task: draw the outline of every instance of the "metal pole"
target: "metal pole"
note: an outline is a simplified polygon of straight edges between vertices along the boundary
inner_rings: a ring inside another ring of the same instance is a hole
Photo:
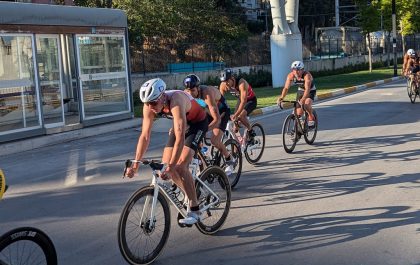
[[[339,12],[339,0],[335,0],[335,26],[338,27],[339,27],[340,23]]]
[[[396,44],[396,7],[395,0],[392,0],[392,22],[393,40],[393,47],[394,65],[394,77],[397,76],[397,61]]]

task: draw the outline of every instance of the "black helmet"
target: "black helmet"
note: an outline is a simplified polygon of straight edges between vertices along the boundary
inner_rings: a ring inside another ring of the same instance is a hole
[[[199,77],[193,74],[192,74],[185,76],[183,83],[185,88],[187,89],[191,89],[200,85],[200,81]]]
[[[228,68],[225,69],[220,72],[220,81],[222,82],[226,81],[232,77],[233,73],[232,69]]]

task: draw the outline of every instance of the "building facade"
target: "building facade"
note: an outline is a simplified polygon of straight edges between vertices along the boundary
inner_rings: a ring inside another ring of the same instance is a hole
[[[33,136],[60,132],[132,117],[132,111],[127,28],[127,19],[125,13],[120,10],[88,8],[69,6],[0,2],[0,143]]]

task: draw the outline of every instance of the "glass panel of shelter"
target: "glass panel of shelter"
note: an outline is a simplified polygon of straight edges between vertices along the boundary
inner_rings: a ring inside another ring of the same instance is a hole
[[[7,132],[24,130],[29,128],[40,127],[41,123],[38,98],[38,93],[36,89],[36,77],[34,65],[33,35],[13,34],[0,34],[0,134]]]

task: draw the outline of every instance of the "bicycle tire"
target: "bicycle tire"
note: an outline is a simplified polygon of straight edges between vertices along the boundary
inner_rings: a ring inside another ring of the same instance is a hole
[[[411,79],[409,78],[407,78],[407,86],[406,84],[407,89],[407,93],[409,98],[411,98],[411,92],[412,94],[411,85]]]
[[[202,213],[201,220],[195,224],[196,226],[201,233],[208,235],[213,234],[220,230],[220,229],[226,220],[230,209],[231,199],[231,188],[227,177],[224,171],[219,166],[210,166],[203,171],[199,177],[205,184],[211,188],[213,192],[219,196],[220,202],[215,206]],[[196,181],[196,191],[199,204],[201,209],[206,203],[209,203],[213,197],[207,189],[203,187],[200,182]],[[219,190],[214,188],[219,185]]]
[[[2,170],[0,168],[0,199],[2,199],[3,195],[5,192],[6,186],[5,181],[6,183],[5,176]]]
[[[0,264],[3,262],[8,265],[27,265],[34,264],[57,265],[57,255],[55,247],[52,241],[48,236],[48,235],[39,229],[31,227],[22,227],[11,230],[0,237]],[[43,255],[38,255],[35,251],[41,251]]]
[[[283,124],[282,133],[283,144],[284,150],[288,153],[292,153],[296,146],[298,137],[297,133],[297,128],[296,119],[294,115],[295,114],[289,114],[286,118]],[[286,141],[288,140],[286,139],[292,140],[292,143],[289,147]]]
[[[416,100],[417,95],[416,90],[416,84],[415,82],[411,82],[411,92],[410,90],[411,94],[409,96],[411,103],[413,103],[414,104]]]
[[[125,260],[130,264],[135,265],[152,263],[159,255],[165,246],[169,237],[170,229],[170,211],[168,203],[160,191],[158,195],[158,202],[156,205],[156,216],[161,215],[157,211],[159,210],[158,203],[160,203],[164,221],[162,234],[159,240],[153,242],[157,242],[156,247],[149,253],[144,252],[142,257],[139,252],[134,254],[134,250],[138,250],[146,248],[147,244],[145,245],[139,244],[132,248],[129,247],[129,243],[134,243],[134,241],[140,241],[143,234],[150,239],[157,230],[156,228],[162,226],[157,220],[154,220],[155,226],[152,230],[148,230],[147,225],[151,220],[141,220],[141,214],[143,210],[145,201],[143,203],[143,207],[139,207],[140,212],[134,213],[133,221],[130,217],[130,213],[135,210],[136,204],[144,197],[150,196],[149,204],[151,204],[153,196],[154,187],[148,186],[140,189],[133,193],[126,203],[121,214],[118,225],[118,242],[120,251]],[[134,236],[134,239],[127,240],[127,232],[138,231]],[[146,218],[150,219],[150,214],[146,214]],[[134,228],[130,226],[134,224]]]
[[[306,122],[307,129],[306,127],[306,131],[304,134],[304,138],[306,143],[310,145],[312,145],[314,142],[316,138],[318,129],[318,118],[317,114],[315,110],[313,110],[313,115],[315,119],[314,122],[314,128],[309,129]],[[313,135],[311,136],[308,135],[312,132],[313,132]]]
[[[255,133],[257,126],[259,131],[261,131],[261,136],[257,135],[253,138],[255,139],[256,137],[257,141],[260,141],[259,146],[261,151],[260,152],[255,158],[250,157],[252,156],[253,150],[249,150],[250,145],[247,143],[244,151],[246,160],[251,164],[256,164],[261,158],[263,154],[265,147],[265,133],[263,128],[261,124],[257,123],[255,123],[251,125],[252,131],[253,129]]]
[[[231,189],[233,189],[237,184],[238,183],[241,176],[242,170],[243,159],[240,145],[236,140],[232,139],[229,139],[224,142],[224,144],[233,157],[233,159],[237,162],[233,172],[228,176],[226,177],[228,178]],[[219,151],[218,155],[219,165],[223,169],[226,164],[226,162],[222,154]]]

